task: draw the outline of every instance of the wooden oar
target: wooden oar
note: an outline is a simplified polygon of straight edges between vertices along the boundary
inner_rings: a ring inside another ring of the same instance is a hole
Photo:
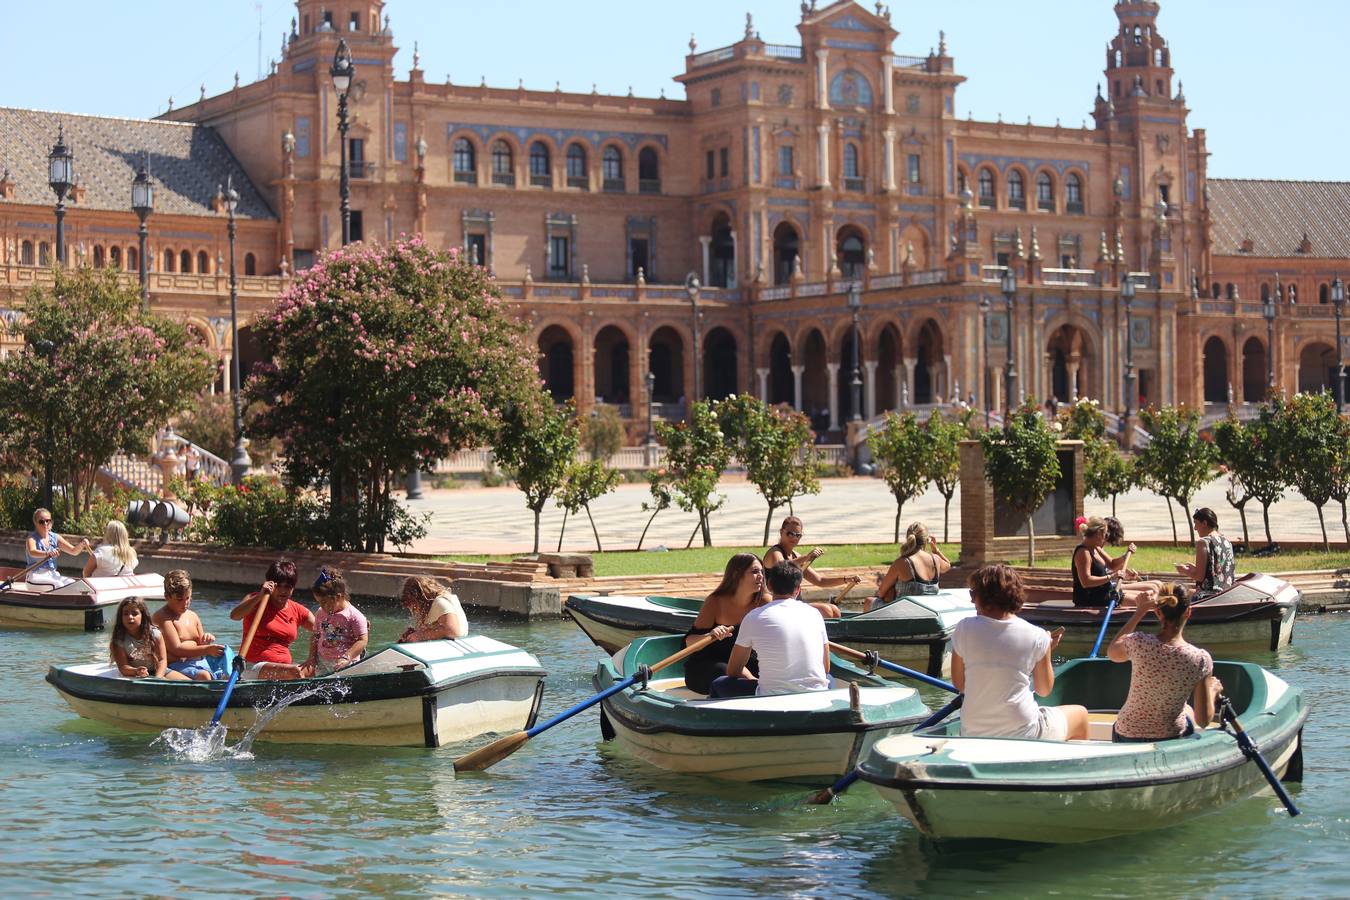
[[[1118,603],[1118,599],[1113,598],[1109,603],[1104,615],[1102,624],[1093,647],[1089,658],[1096,658],[1100,649],[1101,644],[1108,629],[1112,615]]]
[[[822,805],[830,803],[835,797],[843,793],[859,778],[860,770],[855,767],[831,786],[813,794],[805,801],[809,804],[816,805]],[[964,700],[964,694],[958,694],[955,698],[916,727],[915,732],[928,728],[939,723],[962,705]]]
[[[456,760],[454,766],[456,772],[480,771],[488,768],[517,750],[531,738],[588,708],[677,662],[713,643],[714,637],[710,634],[650,667],[640,667],[636,673],[587,700],[526,731],[518,732],[497,740]]]
[[[14,581],[23,577],[34,570],[50,561],[51,557],[44,557],[21,571],[13,575],[6,578],[0,585],[0,592],[5,592],[11,589]]]
[[[946,690],[954,694],[960,693],[953,684],[892,662],[878,658],[877,662],[881,667],[932,686]],[[829,642],[830,649],[844,656],[859,660],[870,660],[874,657],[870,654],[832,642]]]
[[[213,727],[218,724],[222,717],[232,693],[245,665],[244,658],[250,646],[263,615],[262,605],[270,600],[270,592],[261,592],[254,608],[258,613],[250,627],[242,644],[239,652],[235,657],[230,677],[208,727]]]
[[[1239,747],[1247,758],[1256,764],[1292,818],[1298,816],[1300,812],[1274,772],[1238,720],[1230,700],[1226,695],[1220,694],[1217,699],[1221,720],[1231,725],[1233,729],[1233,733]]]

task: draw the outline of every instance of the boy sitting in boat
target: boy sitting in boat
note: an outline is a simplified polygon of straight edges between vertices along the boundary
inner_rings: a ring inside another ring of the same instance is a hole
[[[714,680],[710,692],[711,698],[780,694],[830,689],[828,638],[823,618],[815,609],[797,598],[802,578],[802,569],[785,559],[767,570],[766,580],[773,597],[772,601],[747,613],[743,620],[727,665],[727,674]],[[741,677],[754,650],[759,661],[759,680]]]
[[[152,623],[162,631],[168,655],[168,669],[180,673],[193,680],[208,681],[218,677],[228,677],[228,668],[222,664],[225,646],[215,642],[214,634],[206,633],[198,615],[189,608],[192,597],[192,582],[188,572],[180,569],[170,571],[164,578],[165,605],[152,616]]]

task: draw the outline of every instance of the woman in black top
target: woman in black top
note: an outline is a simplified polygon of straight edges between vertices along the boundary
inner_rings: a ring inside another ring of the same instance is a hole
[[[1114,577],[1110,568],[1103,558],[1107,527],[1102,519],[1093,517],[1085,524],[1083,534],[1083,542],[1074,549],[1071,569],[1073,578],[1073,603],[1075,607],[1089,607],[1102,608],[1108,606],[1112,582]]]
[[[725,674],[741,621],[749,611],[764,601],[764,571],[760,561],[754,554],[738,553],[729,560],[720,584],[706,599],[685,639],[686,646],[693,644],[704,635],[711,634],[716,638],[715,642],[688,657],[684,664],[686,687],[697,693],[708,695],[713,679]],[[749,675],[758,675],[757,657],[752,653],[748,667]]]
[[[936,538],[930,534],[923,523],[915,522],[906,530],[906,538],[899,555],[879,582],[876,601],[869,597],[863,609],[869,612],[875,602],[888,603],[900,596],[929,592],[935,592],[941,576],[951,569],[951,564],[939,548]]]

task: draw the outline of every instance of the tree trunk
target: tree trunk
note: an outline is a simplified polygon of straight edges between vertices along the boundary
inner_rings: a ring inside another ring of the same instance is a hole
[[[597,552],[603,552],[599,535],[590,510],[589,509],[589,504],[585,504],[584,507],[591,525],[596,542],[597,548]]]
[[[1187,500],[1182,498],[1178,498],[1178,504],[1182,506],[1189,529],[1190,542],[1194,544],[1196,537],[1194,526],[1194,522],[1192,518],[1190,509]]]
[[[636,549],[640,551],[646,535],[657,514],[661,511],[659,505],[652,513],[641,534]]]
[[[1112,516],[1115,517],[1117,516],[1116,504],[1117,502],[1117,495],[1113,493],[1111,496],[1112,504]]]
[[[1343,498],[1340,502],[1342,513],[1342,522],[1348,548],[1350,546],[1350,519],[1347,518],[1347,500]]]
[[[702,522],[701,514],[695,526],[694,530],[691,533],[684,549],[690,549],[692,546],[692,542],[694,538],[699,532]]]
[[[1268,545],[1273,546],[1274,543],[1270,528],[1269,511],[1269,503],[1262,501],[1264,526]]]
[[[899,543],[899,536],[903,506],[903,502],[897,501],[897,510],[894,522],[894,532],[893,543]]]
[[[773,515],[776,508],[772,503],[769,508],[765,523],[763,543],[764,546],[768,546],[768,543]]]
[[[1250,542],[1248,530],[1248,522],[1245,513],[1245,506],[1248,498],[1244,499],[1241,503],[1233,503],[1230,496],[1230,504],[1234,506],[1239,513],[1243,532],[1243,542],[1245,546],[1250,547]]]
[[[1026,519],[1028,542],[1028,567],[1035,567],[1035,537],[1033,517],[1034,513],[1028,515]]]
[[[1325,525],[1323,509],[1323,505],[1316,505],[1317,512],[1321,529],[1324,551],[1329,552],[1330,546]]]
[[[1167,503],[1172,530],[1174,546],[1179,545],[1179,543],[1176,526],[1174,511],[1170,497],[1164,497]]]
[[[564,517],[561,525],[560,530],[557,548],[555,552],[561,552],[569,510],[564,506]]]
[[[707,512],[704,512],[701,519],[701,524],[703,535],[703,547],[709,547],[713,546],[710,531],[710,524]]]
[[[537,509],[533,511],[534,515],[534,535],[533,548],[532,552],[537,554],[539,552],[540,530],[540,510]]]
[[[944,493],[944,526],[943,543],[950,543],[949,523],[950,519],[950,502],[953,495]]]

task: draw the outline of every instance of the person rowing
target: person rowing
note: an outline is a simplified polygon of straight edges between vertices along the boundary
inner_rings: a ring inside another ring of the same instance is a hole
[[[812,569],[811,564],[825,552],[823,548],[816,548],[804,556],[797,554],[796,549],[804,533],[803,521],[798,517],[790,516],[784,519],[780,527],[779,541],[766,552],[762,560],[763,568],[767,572],[780,562],[789,562],[801,571],[802,579],[818,587],[831,588],[857,584],[861,581],[861,576],[821,576]],[[841,618],[841,612],[838,606],[828,602],[819,601],[808,603],[826,618]]]
[[[764,586],[764,570],[758,557],[751,553],[737,553],[727,562],[721,583],[707,596],[699,613],[685,637],[685,646],[697,644],[703,636],[711,634],[715,642],[697,651],[685,660],[684,668],[686,688],[700,694],[709,694],[713,680],[726,674],[731,655],[745,616],[766,601]],[[752,652],[744,668],[752,676],[758,676],[758,660]]]
[[[712,681],[710,696],[715,699],[756,695],[760,696],[830,689],[829,645],[824,620],[798,598],[803,571],[789,561],[781,561],[764,574],[773,599],[749,612],[742,620],[726,670],[727,674]],[[759,679],[745,677],[752,652],[759,656]]]
[[[53,515],[47,508],[38,508],[33,515],[34,530],[27,537],[25,551],[25,563],[27,567],[37,566],[27,573],[26,580],[30,584],[60,588],[72,583],[72,579],[61,574],[57,567],[57,560],[63,552],[72,556],[90,552],[90,546],[88,540],[83,540],[77,546],[52,530]],[[46,562],[41,562],[45,556]]]

